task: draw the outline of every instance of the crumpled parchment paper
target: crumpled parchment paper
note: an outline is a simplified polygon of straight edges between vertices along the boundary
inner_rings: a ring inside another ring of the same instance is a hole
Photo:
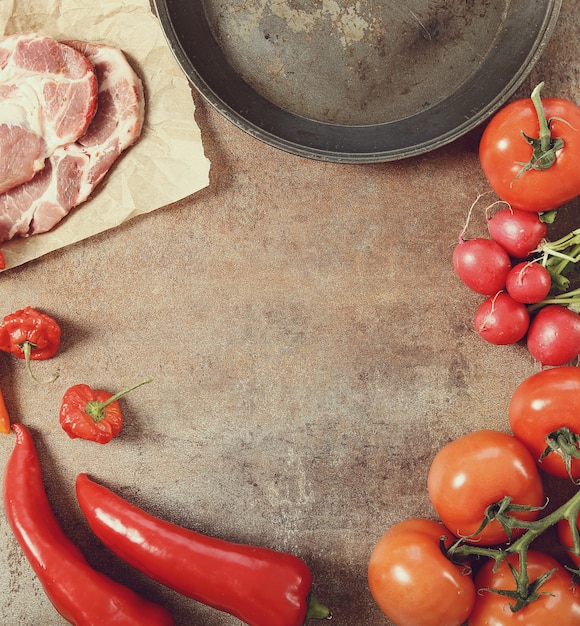
[[[116,46],[124,52],[143,82],[146,96],[146,115],[144,128],[139,141],[122,155],[110,173],[87,202],[76,208],[51,232],[6,242],[0,246],[6,260],[6,270],[114,227],[136,216],[161,208],[199,191],[208,185],[210,164],[204,153],[200,131],[194,119],[194,105],[189,84],[174,58],[148,0],[0,0],[0,35],[22,32],[38,32],[60,40],[75,39]]]

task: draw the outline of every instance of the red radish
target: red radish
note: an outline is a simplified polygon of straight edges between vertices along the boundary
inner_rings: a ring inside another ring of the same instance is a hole
[[[522,303],[516,302],[507,292],[502,291],[486,299],[477,310],[474,320],[475,327],[479,335],[488,342],[497,345],[506,345],[516,343],[524,337],[529,327],[529,314],[526,307]]]
[[[467,240],[461,240],[454,250],[453,255],[453,266],[456,273],[465,285],[480,294],[490,296],[504,289],[507,275],[511,268],[511,261],[506,251],[496,242],[490,239],[482,238],[474,238]]]
[[[526,262],[524,261],[514,266],[507,275],[506,284],[507,291],[512,298],[518,302],[526,304],[531,304],[536,303],[546,298],[551,288],[551,276],[547,269],[543,266],[535,262]]]
[[[525,258],[534,252],[546,237],[548,228],[546,223],[542,221],[537,213],[515,209],[506,208],[498,212],[487,221],[490,236],[503,247],[510,256],[516,258]]]
[[[560,366],[571,362],[580,355],[580,315],[566,307],[558,304],[553,304],[544,307],[536,314],[530,325],[527,341],[528,348],[533,357],[543,366]]]

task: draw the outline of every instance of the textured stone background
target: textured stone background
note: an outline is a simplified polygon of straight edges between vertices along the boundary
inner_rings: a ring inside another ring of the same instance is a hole
[[[233,626],[237,620],[185,599],[136,573],[109,552],[91,535],[73,495],[74,478],[83,470],[147,510],[182,525],[224,538],[290,551],[304,558],[313,569],[316,595],[333,608],[334,624],[345,626],[383,626],[389,623],[372,602],[366,583],[366,563],[376,541],[389,526],[411,515],[434,516],[425,489],[429,463],[443,443],[483,426],[507,431],[507,405],[515,386],[538,368],[522,345],[500,348],[487,345],[472,331],[472,315],[481,299],[460,285],[451,268],[451,253],[473,199],[488,188],[476,158],[481,128],[444,149],[403,162],[363,166],[326,164],[298,158],[263,145],[234,127],[195,95],[197,117],[212,166],[210,187],[188,199],[0,276],[2,315],[30,304],[56,317],[63,326],[62,350],[53,360],[35,365],[39,377],[60,369],[59,381],[47,386],[32,385],[17,359],[0,358],[0,383],[13,418],[31,428],[41,458],[47,491],[57,517],[94,566],[173,609],[178,625]],[[76,382],[115,391],[148,376],[155,379],[124,400],[125,428],[107,447],[67,438],[57,422],[62,392]],[[57,626],[64,623],[54,611],[1,514],[0,519],[0,622],[6,626]],[[576,0],[564,0],[558,28],[542,59],[516,96],[525,97],[540,80],[546,80],[545,96],[557,94],[580,102],[580,18]],[[578,201],[562,210],[559,229],[577,228]],[[13,436],[0,440],[0,469],[13,449]],[[470,234],[483,234],[484,223],[474,220]]]

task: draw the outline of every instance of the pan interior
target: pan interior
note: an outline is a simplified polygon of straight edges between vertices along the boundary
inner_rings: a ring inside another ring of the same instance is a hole
[[[361,0],[351,2],[333,0],[204,0],[203,4],[208,23],[213,35],[234,69],[253,89],[267,100],[292,113],[320,122],[344,125],[366,125],[388,123],[415,115],[442,101],[474,73],[493,47],[505,20],[510,0]]]

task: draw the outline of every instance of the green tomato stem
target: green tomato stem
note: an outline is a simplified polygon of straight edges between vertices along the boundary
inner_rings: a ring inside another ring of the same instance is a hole
[[[540,92],[544,85],[544,82],[542,82],[534,88],[531,95],[531,99],[537,114],[540,128],[539,138],[542,152],[548,152],[551,147],[551,133],[544,109],[541,99]]]
[[[541,82],[533,91],[531,97],[532,102],[536,111],[539,125],[539,137],[531,137],[522,131],[523,139],[532,147],[532,155],[530,161],[526,163],[521,163],[522,167],[516,178],[516,179],[531,169],[541,171],[546,170],[553,166],[556,161],[558,152],[564,148],[564,140],[560,137],[552,138],[550,127],[551,121],[546,118],[544,108],[541,99],[540,92],[545,83]]]
[[[566,520],[571,528],[574,545],[574,553],[580,555],[580,536],[577,526],[577,519],[580,512],[580,490],[575,495],[551,513],[542,518],[531,521],[522,521],[509,514],[515,510],[521,510],[526,507],[514,507],[509,503],[510,497],[506,498],[488,508],[498,512],[497,520],[504,528],[513,530],[517,528],[526,530],[517,539],[504,548],[482,548],[466,543],[469,537],[459,539],[448,550],[448,557],[455,561],[458,557],[467,558],[473,556],[483,556],[494,559],[498,566],[508,555],[517,554],[519,561],[519,571],[512,567],[512,572],[516,585],[516,591],[493,590],[502,595],[511,597],[516,601],[511,609],[515,612],[537,599],[541,594],[541,586],[554,571],[549,572],[530,584],[527,568],[527,559],[528,551],[532,543],[547,530],[562,520]],[[495,517],[486,515],[486,522],[482,526],[491,521]],[[481,527],[477,532],[481,532]]]

